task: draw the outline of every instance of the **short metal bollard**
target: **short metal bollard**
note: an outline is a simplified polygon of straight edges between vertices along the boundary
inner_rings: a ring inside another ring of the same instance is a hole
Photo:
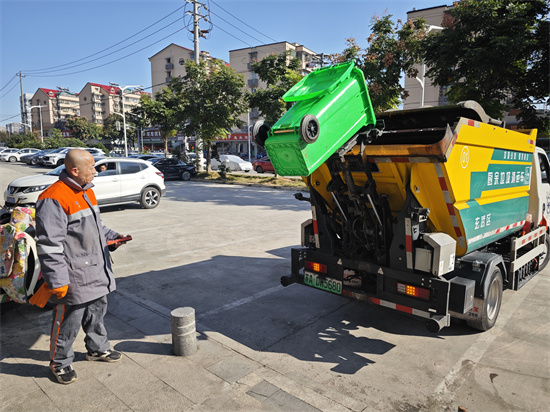
[[[195,311],[192,307],[175,308],[171,313],[172,339],[172,349],[174,354],[178,356],[188,356],[194,354],[197,349],[195,315]]]

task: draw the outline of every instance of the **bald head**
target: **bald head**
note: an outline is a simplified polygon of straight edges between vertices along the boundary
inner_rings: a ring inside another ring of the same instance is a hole
[[[94,166],[95,162],[93,156],[88,151],[81,149],[72,149],[65,155],[65,168],[70,177],[82,186],[86,185],[92,181],[95,175],[95,170]]]

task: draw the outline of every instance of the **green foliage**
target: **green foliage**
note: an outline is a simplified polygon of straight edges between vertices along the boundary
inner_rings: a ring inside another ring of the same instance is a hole
[[[186,75],[182,78],[176,78],[172,80],[169,87],[177,97],[177,101],[181,108],[178,112],[178,124],[184,126],[180,129],[188,135],[195,135],[196,141],[206,152],[207,169],[210,169],[210,162],[213,142],[219,137],[225,137],[233,127],[240,127],[242,123],[239,116],[246,112],[247,108],[244,96],[243,89],[245,84],[242,76],[219,60],[213,60],[208,66],[202,61],[197,64],[193,61],[188,61],[186,65]]]
[[[140,106],[133,109],[133,113],[141,117],[142,121],[158,127],[165,147],[165,154],[168,154],[168,139],[176,135],[180,122],[180,118],[185,107],[182,101],[180,101],[172,89],[171,84],[167,87],[156,94],[155,99],[148,95],[142,95]]]
[[[37,148],[42,149],[42,144],[38,137],[37,133],[28,132],[23,134],[13,134],[7,137],[5,142],[8,147],[17,148],[19,149],[24,148]]]
[[[103,150],[108,157],[109,155],[109,151],[102,143],[98,142],[99,143],[95,143],[87,146],[94,148],[97,148]]]
[[[230,167],[226,166],[224,163],[220,163],[218,167],[218,172],[219,174],[222,179],[226,179],[227,178],[227,174],[231,171]]]
[[[421,19],[403,24],[399,19],[395,24],[391,15],[379,17],[373,17],[370,25],[371,33],[367,40],[369,45],[363,52],[354,38],[346,39],[347,46],[342,53],[329,56],[332,61],[336,63],[353,60],[364,73],[372,104],[376,112],[397,108],[408,96],[408,92],[401,86],[401,79],[403,71],[408,77],[414,77],[418,74],[415,65],[421,62],[421,41],[425,34],[425,22]]]
[[[80,140],[75,138],[57,138],[52,137],[48,138],[44,138],[44,143],[43,147],[46,149],[55,149],[61,147],[86,147],[86,144]]]
[[[89,123],[85,117],[71,117],[67,122],[67,129],[72,130],[75,137],[80,140],[85,141],[95,139],[99,139],[100,135],[100,127],[93,123]]]
[[[282,96],[303,77],[296,71],[299,67],[299,60],[296,58],[289,58],[289,52],[278,55],[270,55],[259,61],[252,64],[253,71],[258,75],[259,79],[267,83],[266,89],[259,89],[247,96],[250,107],[257,107],[267,123],[272,125],[291,107],[292,102],[287,103],[282,100]]]
[[[447,88],[448,101],[477,100],[490,116],[500,118],[508,108],[521,109],[525,127],[538,127],[548,131],[548,119],[542,119],[536,116],[534,105],[536,101],[547,98],[550,94],[549,71],[549,53],[550,23],[547,18],[550,8],[548,2],[544,0],[521,1],[515,0],[488,0],[482,1],[465,0],[455,3],[455,7],[449,11],[443,24],[444,29],[427,37],[424,46],[425,60],[428,67],[427,76],[431,78],[434,84]]]
[[[50,137],[57,139],[59,139],[63,137],[61,130],[54,128],[53,128],[50,133]]]

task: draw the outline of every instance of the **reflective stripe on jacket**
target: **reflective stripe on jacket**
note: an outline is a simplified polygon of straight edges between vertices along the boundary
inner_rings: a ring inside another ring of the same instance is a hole
[[[98,205],[91,184],[81,187],[63,171],[58,181],[52,185],[40,195],[36,205],[37,250],[41,265],[43,277],[50,288],[57,288],[69,284],[67,295],[59,302],[72,305],[88,302],[108,294],[116,288],[106,241],[114,239],[119,235],[104,226],[100,218]]]

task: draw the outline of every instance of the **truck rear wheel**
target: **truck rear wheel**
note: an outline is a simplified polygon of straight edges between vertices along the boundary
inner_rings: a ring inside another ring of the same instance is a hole
[[[498,317],[502,300],[503,286],[503,281],[501,271],[498,267],[495,267],[490,277],[486,295],[485,295],[479,308],[478,317],[475,319],[467,320],[467,324],[471,327],[480,330],[485,331],[493,327]]]

